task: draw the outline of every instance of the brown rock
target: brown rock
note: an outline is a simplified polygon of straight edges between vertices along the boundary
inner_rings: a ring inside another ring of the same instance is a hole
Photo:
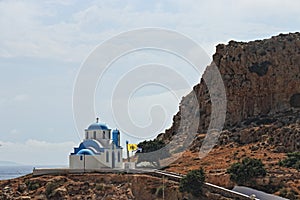
[[[20,185],[19,183],[18,190],[18,191],[22,193],[23,192],[27,189],[27,187],[25,183],[21,183]]]
[[[255,119],[252,125],[255,126],[255,122],[262,123],[267,123],[271,121],[259,121],[260,116],[271,116],[275,114],[299,109],[300,101],[300,33],[291,33],[289,34],[282,34],[269,39],[253,41],[248,43],[231,41],[226,45],[222,44],[217,46],[216,52],[213,56],[213,60],[221,73],[226,91],[227,101],[227,111],[226,115],[225,128],[229,129],[236,126],[241,126],[243,121],[251,118]],[[199,109],[193,102],[193,93],[183,97],[179,107],[179,111],[173,118],[173,125],[165,133],[158,136],[158,138],[167,142],[171,140],[175,135],[188,132],[198,125],[198,133],[205,133],[211,120],[211,104],[209,91],[202,77],[199,84],[194,87],[192,91],[196,94],[199,104]],[[249,141],[251,136],[241,135],[243,142]],[[190,115],[182,117],[183,109]],[[283,125],[290,122],[282,121]],[[211,65],[205,70],[209,71]],[[199,118],[193,118],[196,114]]]
[[[56,189],[53,191],[53,193],[52,197],[54,198],[63,199],[67,199],[66,195],[68,194],[67,189],[64,187],[60,187]]]

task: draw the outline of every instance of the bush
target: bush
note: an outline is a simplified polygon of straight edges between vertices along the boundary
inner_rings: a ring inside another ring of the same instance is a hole
[[[286,159],[279,161],[279,165],[284,167],[293,168],[297,169],[299,172],[300,168],[300,152],[294,152],[292,153],[288,153],[287,155],[288,157]]]
[[[138,148],[142,148],[142,152],[137,151],[138,158],[137,163],[144,162],[150,162],[155,167],[160,167],[160,165],[159,160],[164,159],[170,156],[170,155],[169,151],[165,148],[165,144],[164,142],[160,140],[154,139],[155,140],[144,141],[138,144]],[[155,152],[153,151],[159,151],[151,154],[150,152]]]
[[[47,197],[51,197],[51,195],[55,189],[58,189],[56,188],[60,187],[60,183],[56,182],[50,182],[46,184],[46,191],[45,189],[46,195]]]
[[[155,139],[153,140],[146,141],[146,140],[138,144],[138,147],[141,148],[142,148],[142,152],[145,153],[152,152],[160,149],[164,147],[165,145],[165,143],[164,142],[160,140]]]
[[[30,190],[35,190],[39,188],[40,188],[40,187],[39,183],[35,182],[36,181],[25,180],[25,183],[29,191]]]
[[[230,175],[230,179],[238,184],[243,184],[248,182],[252,179],[257,177],[264,176],[266,175],[266,171],[262,162],[258,159],[254,159],[247,157],[243,159],[242,162],[238,162],[231,165],[231,166],[227,171]]]
[[[103,191],[105,189],[105,185],[103,184],[96,184],[95,189],[99,191]]]
[[[36,190],[41,187],[40,186],[38,183],[35,183],[28,185],[28,190]]]
[[[192,194],[193,196],[198,197],[199,197],[202,192],[202,187],[205,181],[205,174],[203,169],[201,168],[197,170],[193,170],[189,172],[188,173],[186,176],[181,179],[179,188],[180,192],[187,192]]]
[[[297,198],[298,193],[295,191],[290,189],[290,190],[285,189],[287,188],[282,188],[279,192],[279,196],[287,198],[291,200],[296,200]]]

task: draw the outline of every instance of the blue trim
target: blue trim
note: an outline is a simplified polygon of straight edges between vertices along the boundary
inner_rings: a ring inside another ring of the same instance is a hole
[[[95,154],[99,154],[104,151],[105,148],[101,146],[101,144],[97,141],[93,139],[89,139],[91,140],[86,140],[80,143],[79,147],[75,147],[74,149],[74,153],[71,153],[71,155],[75,155],[79,152],[84,149],[89,149],[91,151]]]
[[[119,130],[116,129],[112,131],[112,139],[114,143],[116,146],[116,147],[120,147],[119,140],[120,134]]]
[[[82,149],[75,155],[95,155],[91,150],[87,149]]]

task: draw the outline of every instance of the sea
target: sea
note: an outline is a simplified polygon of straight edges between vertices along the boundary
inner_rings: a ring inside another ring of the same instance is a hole
[[[39,166],[21,165],[18,165],[14,166],[0,166],[0,180],[4,180],[11,179],[19,177],[32,173],[34,168],[66,168],[66,166]]]

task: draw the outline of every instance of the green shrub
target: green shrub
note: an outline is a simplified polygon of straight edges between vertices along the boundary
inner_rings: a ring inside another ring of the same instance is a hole
[[[29,185],[28,186],[28,190],[35,190],[41,187],[40,186],[38,183],[34,183]]]
[[[36,181],[31,181],[27,179],[26,181],[25,179],[25,183],[27,186],[28,190],[35,190],[39,188],[40,187],[39,183],[35,182]]]
[[[282,188],[279,192],[279,196],[287,198],[291,200],[297,200],[297,196],[299,194],[295,191],[291,189],[289,190],[285,189],[287,188]]]
[[[142,152],[137,151],[138,158],[137,163],[144,162],[144,161],[152,163],[153,166],[156,167],[160,167],[160,163],[159,160],[164,159],[171,156],[168,150],[168,149],[162,147],[165,147],[165,143],[162,141],[157,139],[153,139],[155,140],[144,141],[138,144],[138,148],[142,148]],[[155,152],[153,151],[157,151],[156,153],[152,154],[149,152]]]
[[[165,143],[164,142],[160,140],[154,139],[155,140],[144,141],[139,143],[138,146],[140,148],[142,148],[142,152],[145,153],[152,152],[160,149],[164,147],[165,145]]]
[[[46,184],[46,188],[45,192],[47,197],[50,197],[54,190],[58,188],[59,186],[60,188],[60,183],[58,182],[50,182]]]
[[[266,175],[266,171],[262,162],[258,159],[254,159],[247,157],[243,159],[242,162],[238,162],[231,165],[229,169],[227,171],[230,175],[230,179],[238,184],[243,184],[248,182],[251,181],[252,178],[255,178],[260,176],[264,176]]]
[[[279,196],[284,197],[286,197],[287,193],[288,192],[286,188],[282,188],[279,192]]]
[[[202,192],[202,187],[205,181],[205,174],[203,169],[201,168],[197,170],[193,170],[189,172],[188,173],[186,176],[181,179],[179,188],[180,192],[187,192],[192,194],[193,196],[198,197],[199,197]]]
[[[300,152],[292,152],[294,153],[289,153],[287,154],[287,158],[286,158],[283,160],[279,161],[279,165],[284,167],[293,168],[297,169],[299,172],[300,168]]]
[[[95,189],[99,191],[103,191],[105,189],[105,185],[103,184],[96,184]]]

